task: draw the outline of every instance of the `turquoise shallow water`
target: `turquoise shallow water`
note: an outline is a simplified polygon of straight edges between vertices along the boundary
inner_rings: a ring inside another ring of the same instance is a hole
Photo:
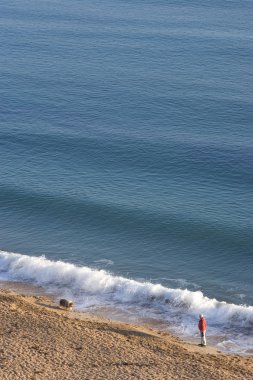
[[[253,5],[251,1],[176,1],[91,1],[21,1],[4,2],[1,6],[0,19],[0,99],[1,117],[0,140],[0,248],[4,251],[36,256],[45,255],[48,260],[59,260],[81,267],[110,270],[111,275],[143,282],[162,285],[167,289],[187,289],[195,295],[194,302],[187,301],[187,307],[196,312],[203,307],[204,301],[195,297],[198,290],[208,297],[238,305],[252,305],[253,231],[252,163],[253,159],[252,105]],[[79,299],[80,307],[106,302],[118,304],[141,306],[126,298],[118,288],[118,283],[113,276],[108,281],[117,283],[109,293],[114,295],[113,300],[104,291],[108,284],[94,289],[92,301]],[[10,256],[1,269],[5,276],[20,280],[40,282],[39,276],[31,277],[28,266],[41,267],[41,262],[25,263],[22,274],[10,267],[12,260]],[[78,289],[86,292],[97,279],[96,275],[89,283],[81,281],[73,290],[77,298]],[[216,304],[209,318],[215,329],[224,325],[224,320],[215,317]],[[251,312],[243,310],[240,328],[251,323]],[[168,319],[161,303],[151,309],[163,319]],[[228,316],[225,311],[234,334],[233,316]],[[50,287],[54,282],[51,276],[44,285]],[[144,290],[152,299],[154,290]],[[183,321],[185,330],[193,322]],[[135,284],[135,295],[141,289]]]

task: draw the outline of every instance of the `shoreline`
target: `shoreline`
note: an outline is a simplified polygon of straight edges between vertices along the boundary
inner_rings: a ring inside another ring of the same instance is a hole
[[[114,322],[129,324],[140,328],[143,327],[159,332],[161,334],[167,334],[180,339],[183,343],[188,344],[193,348],[199,349],[200,337],[199,335],[191,337],[177,334],[171,329],[167,325],[163,320],[155,320],[148,318],[137,319],[137,321],[131,320],[122,312],[116,311],[112,308],[102,307],[95,307],[92,311],[75,310],[75,306],[72,314],[77,315],[80,317],[87,315]],[[0,281],[0,289],[10,290],[20,295],[33,296],[44,296],[51,301],[51,303],[57,306],[59,297],[55,294],[49,292],[39,285],[16,281]],[[216,352],[231,355],[238,355],[244,357],[249,357],[253,356],[253,349],[252,353],[230,352],[223,350],[215,345],[213,337],[208,337],[208,343],[205,351],[212,353]],[[197,326],[198,321],[196,321]]]
[[[121,323],[125,324],[139,327],[140,329],[143,327],[159,333],[160,334],[167,334],[174,337],[179,339],[185,344],[192,346],[192,349],[201,350],[203,348],[199,348],[200,336],[196,337],[188,338],[182,335],[181,336],[176,334],[172,331],[164,327],[164,321],[155,321],[151,319],[135,322],[131,321],[127,318],[121,313],[117,312],[116,314],[106,308],[100,307],[95,308],[93,311],[81,311],[75,310],[75,306],[71,314],[76,316],[81,319],[88,315],[92,317],[117,323]],[[9,290],[19,295],[31,296],[35,297],[38,296],[45,296],[54,306],[58,307],[58,298],[55,294],[51,294],[46,291],[43,287],[29,283],[7,281],[1,282],[0,280],[0,290],[3,289]],[[230,355],[231,353],[222,351],[212,343],[208,342],[208,344],[205,350],[211,353],[222,353]],[[234,355],[244,356],[248,357],[253,355],[244,355],[240,353],[234,353]]]
[[[103,317],[81,312],[68,312],[59,308],[52,298],[46,294],[36,295],[30,287],[30,294],[21,294],[9,289],[7,283],[5,288],[0,289],[0,314],[1,321],[0,378],[5,379],[67,380],[96,379],[174,379],[203,379],[208,372],[210,379],[253,379],[253,356],[244,356],[221,353],[215,348],[211,347],[203,348],[174,336],[169,333],[157,330],[148,326],[115,321]]]
[[[110,272],[96,268],[84,266],[78,266],[72,263],[50,260],[43,256],[31,256],[4,251],[0,251],[2,264],[3,262],[2,280],[9,280],[9,285],[13,288],[14,283],[23,287],[30,292],[29,286],[36,291],[53,295],[57,302],[61,297],[74,298],[76,309],[95,313],[118,321],[140,324],[146,324],[180,337],[184,340],[194,340],[199,343],[198,316],[200,312],[206,312],[207,320],[209,326],[207,337],[208,345],[211,345],[224,352],[245,355],[253,355],[251,324],[253,307],[241,304],[233,304],[214,298],[210,298],[201,291],[196,291],[185,288],[170,288],[158,283],[118,276]]]

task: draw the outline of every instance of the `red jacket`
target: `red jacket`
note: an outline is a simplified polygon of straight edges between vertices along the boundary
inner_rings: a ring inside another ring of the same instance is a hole
[[[202,332],[206,331],[207,327],[207,324],[205,318],[200,318],[198,325],[199,330]]]

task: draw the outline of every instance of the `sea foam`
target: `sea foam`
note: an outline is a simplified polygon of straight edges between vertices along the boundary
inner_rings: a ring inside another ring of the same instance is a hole
[[[14,253],[0,251],[0,272],[3,277],[9,280],[20,281],[26,281],[44,286],[47,289],[61,289],[61,292],[69,292],[73,298],[76,298],[79,303],[83,302],[83,307],[86,308],[85,299],[92,297],[94,305],[101,303],[101,300],[114,302],[116,304],[135,304],[165,310],[169,313],[178,310],[190,316],[198,316],[199,313],[204,313],[211,324],[222,325],[226,324],[231,326],[246,327],[252,327],[253,323],[253,306],[231,304],[224,301],[220,301],[206,297],[201,291],[191,291],[187,289],[175,288],[168,288],[159,284],[153,284],[150,282],[140,282],[135,280],[113,275],[107,271],[90,268],[86,266],[77,266],[73,264],[60,261],[47,260],[44,256],[36,257]]]
[[[77,309],[84,310],[91,308],[109,307],[122,312],[135,322],[141,321],[146,318],[160,321],[171,330],[184,337],[198,336],[197,322],[199,313],[204,313],[208,321],[208,330],[209,336],[217,346],[225,351],[250,354],[252,347],[251,339],[253,332],[253,306],[237,305],[209,298],[200,291],[191,291],[186,288],[170,288],[157,284],[117,276],[103,269],[96,269],[85,266],[79,266],[61,261],[52,261],[43,256],[37,257],[8,252],[0,251],[0,280],[26,282],[43,286],[47,292],[52,292],[57,296],[66,296],[74,300]],[[229,344],[223,342],[234,342]]]

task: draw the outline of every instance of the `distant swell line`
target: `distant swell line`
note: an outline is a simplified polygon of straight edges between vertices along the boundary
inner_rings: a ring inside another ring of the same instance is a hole
[[[224,223],[223,225],[205,222],[188,218],[186,214],[184,217],[160,210],[146,210],[140,207],[133,207],[112,203],[107,203],[95,198],[68,195],[54,194],[43,192],[29,190],[8,185],[0,184],[0,207],[14,208],[15,212],[21,211],[24,214],[44,215],[47,217],[69,221],[73,224],[81,224],[82,226],[86,223],[108,228],[109,227],[119,229],[124,231],[129,230],[137,230],[141,233],[139,228],[141,225],[145,235],[150,232],[158,234],[159,238],[173,236],[188,240],[190,239],[194,240],[199,239],[199,236],[212,240],[214,243],[220,240],[229,247],[241,246],[240,243],[252,245],[252,228],[246,228],[232,227]]]

